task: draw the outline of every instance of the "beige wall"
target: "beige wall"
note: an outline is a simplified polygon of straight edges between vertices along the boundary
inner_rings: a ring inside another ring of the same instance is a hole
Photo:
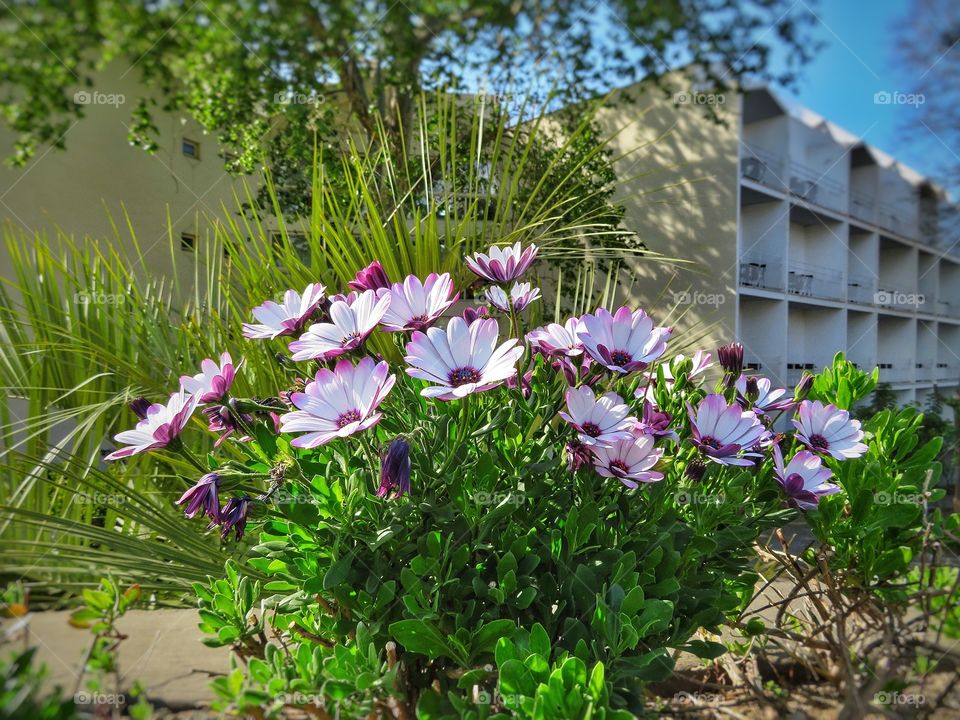
[[[659,322],[676,326],[674,348],[696,340],[696,346],[710,349],[736,338],[736,287],[737,275],[738,147],[739,97],[729,94],[720,109],[728,124],[724,127],[704,117],[703,107],[673,99],[652,88],[644,92],[631,91],[631,100],[618,102],[600,114],[599,121],[607,133],[619,133],[612,143],[617,159],[615,167],[621,186],[617,195],[626,208],[624,226],[635,232],[650,250],[688,262],[683,266],[665,260],[647,259],[633,263],[636,276],[632,285],[625,277],[621,284],[623,294],[650,313]]]
[[[123,245],[132,249],[132,242],[123,219],[122,208],[126,208],[148,269],[168,275],[173,262],[168,237],[168,215],[177,244],[182,232],[194,232],[202,215],[220,215],[221,203],[234,207],[232,186],[240,183],[226,172],[215,138],[205,134],[185,113],[166,113],[155,109],[154,122],[159,131],[159,150],[152,156],[129,144],[127,137],[136,100],[143,95],[158,96],[141,86],[138,71],[125,61],[115,61],[99,75],[93,87],[81,89],[87,94],[83,117],[75,122],[65,134],[66,151],[42,147],[25,168],[0,167],[0,218],[27,232],[58,227],[74,237],[115,238],[109,219],[112,215],[121,231]],[[0,156],[5,158],[11,155],[15,136],[6,126],[0,126]],[[181,141],[185,137],[200,143],[200,157],[197,161],[182,154]],[[176,246],[175,255],[182,273],[191,273],[192,262],[178,262],[190,255]],[[9,259],[4,249],[0,249],[0,275],[10,275]]]

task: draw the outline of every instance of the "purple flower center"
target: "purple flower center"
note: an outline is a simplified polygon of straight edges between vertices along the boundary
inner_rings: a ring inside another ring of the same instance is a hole
[[[617,459],[610,462],[609,468],[614,475],[619,476],[625,476],[629,474],[629,468],[624,461]]]
[[[415,316],[410,319],[410,324],[416,324],[421,325],[427,323],[430,319],[428,315],[423,314],[421,315]]]
[[[601,428],[597,424],[590,422],[586,422],[581,427],[581,431],[585,434],[591,437],[595,438],[599,436],[602,432]]]
[[[341,345],[345,346],[353,342],[358,340],[361,336],[359,332],[352,332],[345,335],[341,340]]]
[[[828,440],[823,436],[819,434],[814,434],[809,437],[811,447],[820,450],[825,450],[829,449],[830,444]]]
[[[456,368],[449,373],[448,380],[449,384],[454,387],[458,387],[470,383],[478,383],[481,378],[480,372],[474,368],[467,366],[468,367]]]
[[[628,365],[632,360],[632,355],[626,351],[620,350],[615,350],[610,354],[611,362],[614,366],[622,367]]]
[[[700,439],[700,443],[713,449],[718,450],[723,446],[721,442],[714,438],[710,436],[705,436]]]
[[[336,423],[338,429],[341,429],[347,425],[361,420],[361,416],[358,410],[352,409],[342,414],[337,420]]]

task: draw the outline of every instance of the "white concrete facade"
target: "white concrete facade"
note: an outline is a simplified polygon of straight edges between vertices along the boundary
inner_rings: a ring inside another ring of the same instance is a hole
[[[940,187],[809,111],[790,107],[765,87],[744,93],[740,126],[738,256],[739,260],[737,334],[745,349],[748,364],[785,384],[795,383],[804,370],[820,370],[839,349],[862,368],[881,367],[881,380],[892,384],[900,401],[924,405],[935,385],[952,394],[960,383],[960,228],[955,222],[957,210]]]

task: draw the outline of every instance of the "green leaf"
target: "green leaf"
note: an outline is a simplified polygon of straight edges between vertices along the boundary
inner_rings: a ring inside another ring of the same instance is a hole
[[[337,561],[328,569],[323,578],[323,589],[328,590],[338,586],[346,579],[353,564],[354,560],[353,554],[348,554]]]
[[[443,634],[433,625],[427,621],[410,619],[394,622],[389,627],[390,634],[396,641],[408,651],[418,653],[433,659],[441,657],[448,657],[467,665],[467,659],[457,655]]]

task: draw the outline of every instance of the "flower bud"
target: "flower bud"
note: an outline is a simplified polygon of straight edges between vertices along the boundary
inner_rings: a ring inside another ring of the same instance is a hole
[[[741,374],[743,368],[744,352],[743,344],[738,343],[734,343],[718,348],[717,353],[720,364],[724,371],[735,378]]]
[[[704,462],[698,458],[694,458],[687,464],[684,475],[693,482],[699,482],[703,477],[706,470],[706,466]]]
[[[812,387],[814,379],[814,376],[808,373],[804,373],[795,388],[794,398],[799,401],[807,398]]]
[[[411,494],[411,472],[410,449],[409,443],[402,437],[396,437],[391,442],[382,459],[381,470],[381,483],[376,495],[380,497],[387,497],[391,495],[397,497]]]
[[[151,407],[151,403],[144,397],[138,397],[129,404],[130,409],[141,419],[145,419],[147,415],[147,410]]]

